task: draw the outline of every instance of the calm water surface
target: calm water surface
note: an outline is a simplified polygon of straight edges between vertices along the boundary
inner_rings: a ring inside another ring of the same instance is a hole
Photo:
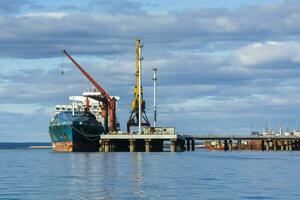
[[[211,152],[203,151],[176,153],[55,153],[48,149],[41,150],[0,150],[0,199],[300,199],[300,152]]]

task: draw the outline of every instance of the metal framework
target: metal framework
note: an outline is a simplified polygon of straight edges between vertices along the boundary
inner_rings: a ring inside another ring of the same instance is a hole
[[[101,99],[98,99],[98,100],[103,102],[104,106],[102,110],[103,114],[104,112],[105,124],[105,130],[106,132],[111,131],[117,131],[116,112],[116,100],[115,98],[110,96],[96,81],[88,74],[89,73],[82,68],[71,56],[66,50],[63,50],[63,52],[73,63],[81,72],[95,87],[103,96],[105,98]],[[109,124],[108,121],[108,116],[109,118]]]
[[[143,99],[142,76],[141,78],[142,63],[142,59],[141,52],[142,46],[139,38],[137,38],[136,41],[136,75],[135,73],[136,79],[136,84],[134,90],[134,98],[132,102],[132,110],[129,119],[127,123],[127,131],[129,134],[131,126],[138,126],[138,131],[140,135],[142,132],[142,126],[150,126],[150,124],[146,114],[145,107],[145,102]]]

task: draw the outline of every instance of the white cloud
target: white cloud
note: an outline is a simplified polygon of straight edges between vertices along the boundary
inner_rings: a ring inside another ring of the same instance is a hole
[[[18,16],[21,17],[32,17],[41,18],[39,17],[48,18],[60,18],[64,17],[68,15],[68,13],[62,12],[32,12],[22,15]]]
[[[37,112],[52,113],[55,104],[66,103],[69,95],[80,95],[82,90],[91,85],[65,58],[65,74],[61,77],[59,67],[61,62],[60,53],[62,49],[68,49],[72,55],[110,94],[121,96],[119,119],[124,127],[128,118],[134,83],[135,59],[135,37],[139,35],[144,44],[143,81],[148,114],[151,114],[152,96],[152,67],[158,67],[158,101],[160,124],[174,126],[185,132],[192,132],[214,130],[223,130],[223,132],[234,130],[244,130],[252,125],[257,126],[264,125],[266,117],[274,121],[283,119],[289,124],[298,120],[300,102],[299,75],[300,52],[299,29],[297,18],[300,8],[295,0],[294,6],[284,3],[270,7],[262,6],[245,7],[234,11],[223,9],[197,9],[172,12],[155,12],[151,10],[137,13],[131,12],[87,12],[83,10],[73,10],[70,14],[63,12],[32,12],[18,17],[10,16],[0,17],[0,39],[1,45],[0,50],[1,73],[0,98],[0,118],[7,119],[6,110],[12,112],[10,121],[20,119],[19,115],[32,119]],[[40,130],[46,129],[50,115],[46,114]],[[26,62],[22,59],[17,64],[15,58],[29,58]],[[54,57],[50,63],[48,59],[36,59],[37,58]],[[1,60],[4,57],[12,57],[11,61]],[[33,124],[27,131],[35,130]],[[116,7],[118,7],[118,2],[114,1]]]
[[[248,66],[255,65],[266,64],[280,62],[293,62],[300,63],[300,45],[298,41],[294,42],[282,42],[272,41],[268,41],[263,43],[254,43],[244,47],[238,49],[234,51],[233,55],[233,59],[238,63],[236,64]]]
[[[215,22],[218,27],[219,27],[221,32],[225,31],[228,32],[232,31],[236,31],[237,29],[236,23],[235,23],[230,19],[227,17],[219,17],[215,19]]]

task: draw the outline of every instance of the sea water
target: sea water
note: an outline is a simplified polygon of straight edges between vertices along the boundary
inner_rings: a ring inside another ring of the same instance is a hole
[[[49,149],[1,149],[0,154],[0,199],[112,199],[300,199],[300,152],[215,152],[200,150],[193,152],[171,153],[167,152],[157,153],[56,153]]]

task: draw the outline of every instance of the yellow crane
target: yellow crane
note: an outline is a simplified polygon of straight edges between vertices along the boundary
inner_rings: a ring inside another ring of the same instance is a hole
[[[145,107],[145,102],[143,99],[143,93],[141,71],[141,64],[143,57],[142,59],[141,51],[142,47],[141,42],[139,38],[137,38],[136,41],[136,75],[135,73],[136,79],[136,84],[134,90],[134,98],[132,102],[132,110],[129,119],[127,123],[127,131],[129,134],[131,126],[138,126],[139,128],[139,134],[141,134],[141,127],[144,126],[150,126],[150,124],[146,114]]]

